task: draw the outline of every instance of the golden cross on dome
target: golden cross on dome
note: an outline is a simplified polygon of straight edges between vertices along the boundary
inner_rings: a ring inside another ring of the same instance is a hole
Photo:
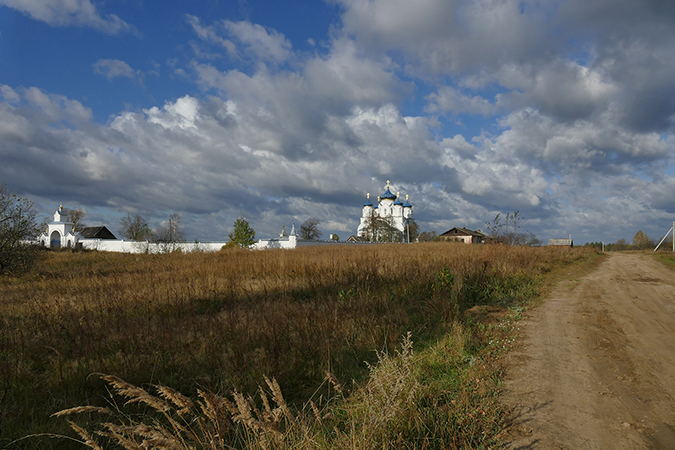
[[[387,180],[387,189],[389,189],[390,185],[390,180]]]
[[[370,197],[370,195],[368,192],[367,194],[367,199],[371,198]]]
[[[406,199],[407,201],[409,197],[407,193],[406,195]]]

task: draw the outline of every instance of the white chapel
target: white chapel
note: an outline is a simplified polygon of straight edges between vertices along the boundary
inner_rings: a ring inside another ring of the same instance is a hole
[[[74,248],[78,240],[78,234],[73,229],[73,223],[68,221],[66,215],[63,211],[62,205],[61,204],[55,213],[53,222],[49,223],[46,232],[42,233],[38,238],[39,243],[44,246],[55,248],[67,247],[68,248]]]
[[[78,247],[85,248],[99,248],[101,239],[111,241],[116,240],[115,236],[103,225],[94,227],[85,227],[78,230],[74,230],[74,224],[68,220],[68,217],[61,204],[54,214],[54,218],[53,222],[49,223],[46,230],[37,237],[37,241],[39,245],[55,249],[64,248],[74,248]]]

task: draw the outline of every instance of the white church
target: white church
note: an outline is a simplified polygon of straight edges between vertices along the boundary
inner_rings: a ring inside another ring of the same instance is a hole
[[[74,228],[74,223],[67,221],[67,216],[64,212],[61,204],[55,213],[53,222],[49,223],[45,232],[38,236],[37,240],[40,245],[56,249],[63,248],[75,248],[79,243],[81,247],[86,242],[105,240],[116,240],[116,238],[105,226],[95,227],[87,227],[77,232]]]
[[[413,221],[413,209],[407,195],[405,203],[401,201],[400,193],[394,194],[390,191],[390,182],[388,179],[386,191],[378,197],[378,205],[373,205],[370,200],[370,193],[367,194],[367,200],[363,207],[357,234],[359,238],[371,240],[378,240],[380,236],[372,236],[373,232],[377,235],[378,231],[373,231],[372,224],[374,220],[381,219],[385,220],[397,230],[400,234],[400,240],[404,242],[408,241],[406,234],[406,226]]]

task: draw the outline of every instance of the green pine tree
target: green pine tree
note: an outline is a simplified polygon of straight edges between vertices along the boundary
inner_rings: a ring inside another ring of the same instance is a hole
[[[243,217],[239,217],[234,224],[234,228],[233,232],[228,235],[231,245],[238,245],[241,247],[248,247],[255,243],[255,231]]]

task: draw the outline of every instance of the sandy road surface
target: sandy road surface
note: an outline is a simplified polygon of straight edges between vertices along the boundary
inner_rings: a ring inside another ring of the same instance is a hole
[[[611,253],[598,269],[576,282],[561,283],[552,294],[521,326],[525,335],[523,347],[510,355],[508,376],[505,384],[504,401],[513,408],[513,424],[507,432],[508,449],[675,449],[675,272],[667,269],[649,255]]]

